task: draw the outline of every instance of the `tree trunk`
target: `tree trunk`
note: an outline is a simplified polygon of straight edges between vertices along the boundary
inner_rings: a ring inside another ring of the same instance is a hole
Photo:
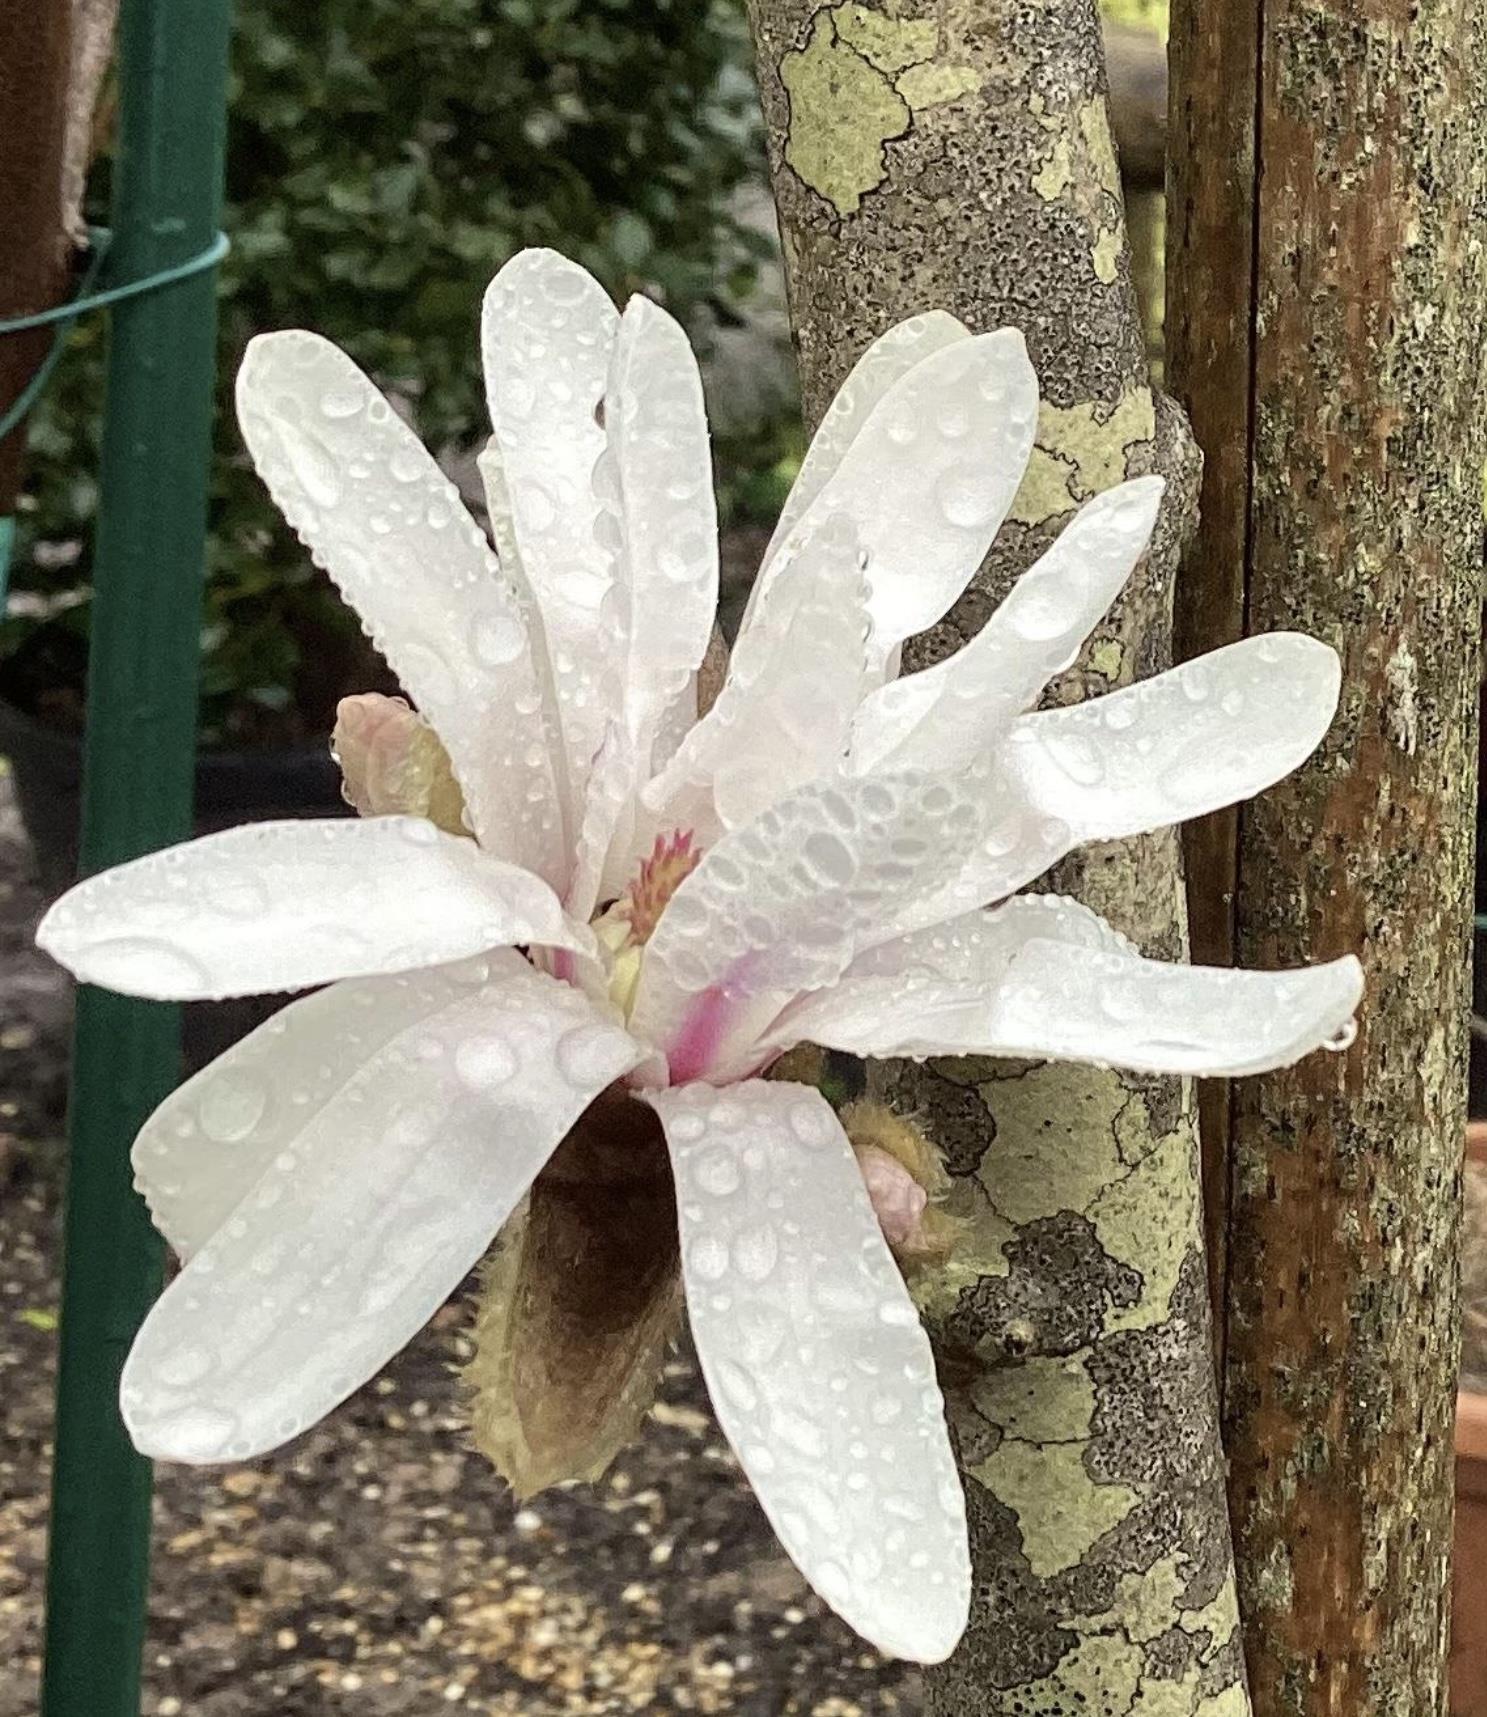
[[[944,1150],[971,1233],[960,1258],[924,1292],[967,1487],[978,1588],[970,1629],[953,1661],[929,1674],[929,1711],[951,1717],[1242,1717],[1246,1711],[1217,1428],[1191,1096],[1181,1084],[1080,1067],[945,1060],[882,1070],[877,1094],[923,1116]],[[814,421],[866,341],[909,313],[943,305],[979,329],[1014,323],[1024,330],[1044,391],[1037,450],[1011,518],[986,566],[955,611],[909,650],[911,668],[937,660],[976,631],[993,603],[1087,497],[1128,476],[1160,469],[1170,484],[1154,547],[1128,594],[1054,693],[1061,701],[1106,691],[1167,665],[1173,571],[1195,502],[1198,461],[1181,413],[1151,390],[1131,281],[1096,16],[1090,0],[914,0],[893,8],[751,0],[806,410]],[[1178,956],[1185,945],[1180,850],[1171,832],[1081,855],[1053,880],[1108,914],[1149,952]]]
[[[36,3],[0,6],[0,210],[4,210],[4,236],[0,246],[0,318],[46,309],[60,299],[67,279],[68,247],[63,215],[63,157],[71,63],[71,0],[40,0]],[[44,328],[0,337],[0,415],[20,396],[49,347],[52,330]],[[11,515],[20,482],[24,426],[0,442],[0,521]]]
[[[1185,579],[1180,631],[1186,649],[1210,648],[1244,632],[1294,626],[1333,642],[1344,656],[1343,703],[1331,736],[1308,766],[1202,840],[1206,872],[1230,879],[1234,909],[1194,923],[1201,955],[1272,965],[1360,950],[1369,976],[1359,1035],[1347,1057],[1319,1057],[1235,1088],[1230,1117],[1228,1241],[1224,1398],[1249,1663],[1260,1717],[1434,1717],[1445,1710],[1456,1293],[1481,589],[1484,291],[1481,221],[1487,202],[1487,7],[1482,0],[1359,8],[1338,0],[1190,0],[1175,9],[1168,372],[1210,455],[1204,536]]]

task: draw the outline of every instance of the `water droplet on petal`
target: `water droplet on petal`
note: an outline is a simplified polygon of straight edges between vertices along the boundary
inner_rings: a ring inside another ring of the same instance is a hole
[[[212,986],[206,968],[193,956],[163,939],[147,937],[120,937],[93,945],[87,952],[87,981],[126,993],[163,994],[210,990]]]
[[[262,1119],[268,1100],[268,1090],[263,1081],[225,1070],[213,1077],[203,1090],[198,1110],[199,1122],[204,1135],[218,1143],[234,1143],[247,1137]]]
[[[729,1271],[729,1254],[727,1244],[720,1235],[705,1233],[696,1237],[688,1247],[688,1263],[693,1273],[702,1280],[711,1281],[721,1280]]]
[[[506,1040],[493,1034],[483,1033],[464,1039],[455,1049],[454,1062],[456,1073],[465,1084],[476,1090],[486,1090],[509,1081],[518,1071],[518,1061],[515,1053]]]
[[[615,1076],[621,1049],[629,1042],[616,1029],[601,1025],[585,1025],[568,1030],[558,1042],[556,1053],[557,1066],[561,1075],[577,1088],[587,1090],[599,1083]]]
[[[471,647],[477,659],[486,666],[498,667],[516,660],[525,652],[527,642],[524,628],[516,617],[508,615],[485,615],[476,620],[471,641]]]
[[[155,1368],[155,1375],[159,1382],[172,1389],[189,1387],[199,1382],[216,1369],[216,1360],[209,1350],[202,1346],[191,1344],[175,1349],[158,1362]]]

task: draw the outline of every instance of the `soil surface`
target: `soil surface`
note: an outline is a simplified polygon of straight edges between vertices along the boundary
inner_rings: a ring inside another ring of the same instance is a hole
[[[161,1468],[155,1506],[155,1570],[145,1671],[147,1717],[430,1717],[440,1711],[549,1717],[641,1711],[844,1717],[917,1711],[918,1673],[874,1654],[820,1606],[782,1555],[711,1417],[693,1363],[679,1355],[645,1433],[600,1486],[552,1491],[519,1509],[482,1459],[467,1448],[450,1369],[461,1355],[469,1308],[457,1300],[378,1378],[314,1431],[270,1459],[219,1471]],[[0,1717],[28,1717],[35,1710],[42,1616],[69,995],[56,973],[29,945],[41,905],[5,779],[0,778]]]

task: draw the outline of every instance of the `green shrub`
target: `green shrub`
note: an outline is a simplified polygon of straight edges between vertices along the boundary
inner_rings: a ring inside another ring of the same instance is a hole
[[[749,291],[763,242],[735,218],[731,194],[763,168],[743,9],[727,0],[240,0],[233,69],[225,224],[234,246],[222,270],[221,395],[214,466],[203,685],[205,736],[214,741],[281,741],[321,731],[344,676],[366,675],[359,642],[338,603],[276,516],[242,455],[230,407],[230,382],[246,340],[260,329],[309,324],[340,343],[383,384],[408,398],[423,436],[437,450],[470,443],[486,423],[476,339],[480,293],[495,267],[522,245],[553,244],[591,269],[619,296],[645,287],[694,328],[732,320]],[[65,719],[86,620],[85,601],[35,639],[38,607],[85,586],[101,392],[103,332],[95,318],[80,330],[32,431],[31,476],[15,583],[23,597],[2,641],[13,659],[6,690]]]

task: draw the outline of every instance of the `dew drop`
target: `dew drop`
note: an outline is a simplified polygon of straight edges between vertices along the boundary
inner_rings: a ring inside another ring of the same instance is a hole
[[[585,1091],[616,1076],[620,1065],[621,1034],[612,1028],[600,1025],[585,1025],[565,1031],[556,1048],[556,1060],[559,1073],[573,1086]]]
[[[199,1345],[189,1344],[173,1350],[157,1363],[154,1375],[168,1388],[187,1388],[201,1381],[216,1369],[216,1360],[209,1350]]]
[[[688,1248],[688,1260],[691,1270],[699,1279],[707,1281],[718,1281],[727,1275],[729,1270],[729,1254],[727,1244],[721,1236],[705,1232],[692,1241]]]
[[[224,1070],[211,1080],[203,1091],[198,1110],[199,1123],[204,1134],[217,1143],[233,1143],[246,1138],[262,1119],[268,1102],[268,1089],[262,1081]]]
[[[425,457],[420,449],[411,444],[402,444],[395,449],[390,458],[388,468],[394,480],[403,483],[413,482],[423,476],[426,470]]]
[[[753,1382],[744,1368],[732,1360],[725,1358],[718,1361],[713,1368],[722,1392],[733,1406],[744,1412],[752,1412],[758,1404],[758,1393]]]
[[[718,1147],[705,1155],[697,1164],[695,1172],[698,1185],[705,1191],[716,1196],[726,1196],[738,1190],[741,1177],[737,1162],[733,1154],[725,1148]]]
[[[779,1253],[778,1238],[772,1225],[761,1224],[741,1231],[735,1238],[732,1250],[733,1263],[738,1272],[746,1281],[760,1283],[768,1279],[775,1269]]]
[[[817,1102],[801,1101],[790,1108],[788,1120],[791,1131],[803,1145],[817,1147],[829,1143],[835,1130],[832,1115],[826,1106]]]
[[[326,390],[320,399],[320,408],[324,417],[330,420],[342,420],[356,415],[361,411],[363,402],[362,395],[356,389],[347,387],[333,387]]]
[[[143,1427],[152,1446],[163,1446],[173,1458],[190,1462],[203,1462],[223,1457],[239,1425],[236,1416],[223,1410],[202,1406],[193,1406]]]
[[[465,1039],[455,1049],[454,1062],[456,1073],[465,1084],[475,1090],[487,1090],[505,1083],[515,1076],[518,1069],[517,1057],[508,1042],[493,1034],[483,1033]]]
[[[1333,1053],[1344,1053],[1357,1038],[1357,1023],[1355,1019],[1350,1019],[1324,1042],[1323,1047]]]
[[[965,529],[984,527],[993,519],[995,510],[994,498],[986,482],[984,472],[975,466],[958,466],[943,473],[936,485],[936,497],[944,518],[952,525]]]
[[[341,477],[335,459],[317,440],[281,420],[276,425],[278,437],[292,471],[312,504],[318,507],[333,508],[340,502],[342,495]]]
[[[508,615],[483,615],[475,622],[471,639],[471,647],[478,661],[487,666],[496,667],[505,665],[519,658],[524,653],[527,641],[523,626],[516,617]]]
[[[850,882],[857,869],[852,854],[844,841],[835,835],[822,831],[817,831],[806,838],[802,850],[802,856],[808,870],[819,883],[831,886],[843,886]]]
[[[120,937],[94,944],[79,963],[80,974],[91,983],[133,994],[160,995],[209,992],[213,987],[207,969],[193,956],[163,939],[147,937]]]

